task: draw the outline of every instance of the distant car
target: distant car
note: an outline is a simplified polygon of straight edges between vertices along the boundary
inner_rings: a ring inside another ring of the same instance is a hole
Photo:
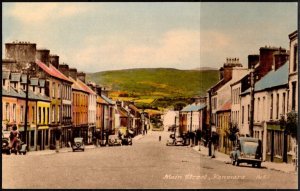
[[[83,138],[81,137],[78,137],[74,138],[74,143],[73,141],[72,148],[73,152],[77,150],[79,150],[84,151],[85,149],[84,143],[83,142]]]
[[[259,168],[261,167],[262,157],[262,153],[261,148],[262,150],[261,142],[260,140],[256,138],[246,137],[240,137],[237,142],[237,144],[234,149],[230,154],[231,161],[232,165],[237,165],[238,167],[240,163],[243,163],[252,164],[253,167],[257,166]]]
[[[108,138],[108,145],[111,146],[121,146],[122,144],[122,140],[116,135],[110,135]]]

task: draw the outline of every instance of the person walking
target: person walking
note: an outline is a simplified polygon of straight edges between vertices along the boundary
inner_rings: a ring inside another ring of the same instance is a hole
[[[199,151],[201,151],[201,143],[202,133],[200,129],[197,129],[196,134],[197,139],[199,148]]]
[[[59,150],[60,144],[59,146],[60,142],[60,138],[62,133],[60,128],[56,127],[54,130],[55,139],[55,143],[56,153],[60,152],[59,151]]]
[[[214,130],[212,133],[212,139],[211,137],[212,145],[212,158],[215,158],[215,151],[217,148],[219,140],[219,136]]]
[[[19,145],[20,140],[19,137],[20,139],[20,134],[18,130],[17,131],[17,126],[14,124],[10,133],[10,143],[9,148],[11,148],[15,153],[16,154],[17,154],[17,150]]]

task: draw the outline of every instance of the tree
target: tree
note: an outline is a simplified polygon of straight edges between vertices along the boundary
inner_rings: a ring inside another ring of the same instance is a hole
[[[226,132],[227,135],[229,139],[232,143],[234,146],[235,144],[236,139],[237,141],[237,134],[239,131],[239,129],[237,123],[230,123],[229,126],[229,128]]]
[[[280,123],[280,127],[283,131],[284,129],[284,141],[283,158],[283,162],[288,162],[287,159],[287,135],[291,135],[292,137],[296,139],[297,143],[297,131],[298,117],[296,112],[294,111],[290,111],[292,112],[287,113],[287,118],[286,120],[284,115],[282,115],[279,121]]]

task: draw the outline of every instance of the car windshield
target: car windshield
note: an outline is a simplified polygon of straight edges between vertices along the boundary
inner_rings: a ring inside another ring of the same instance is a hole
[[[77,142],[82,142],[83,138],[74,138],[74,141]]]
[[[255,154],[258,146],[258,143],[256,142],[244,142],[242,145],[242,149],[245,154]]]

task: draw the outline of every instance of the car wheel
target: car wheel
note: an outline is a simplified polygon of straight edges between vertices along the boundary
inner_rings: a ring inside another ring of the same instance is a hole
[[[252,167],[255,167],[256,164],[254,163],[252,163]]]
[[[239,166],[239,162],[240,163],[238,159],[236,158],[238,157],[235,158],[236,166]]]
[[[258,162],[257,164],[257,168],[261,168],[261,162]]]
[[[235,165],[235,161],[233,157],[231,157],[231,164],[234,165]]]
[[[72,148],[73,152],[75,152],[74,148],[73,150]]]
[[[10,150],[7,150],[6,154],[9,155],[11,154]]]
[[[84,152],[84,149],[81,150]]]

